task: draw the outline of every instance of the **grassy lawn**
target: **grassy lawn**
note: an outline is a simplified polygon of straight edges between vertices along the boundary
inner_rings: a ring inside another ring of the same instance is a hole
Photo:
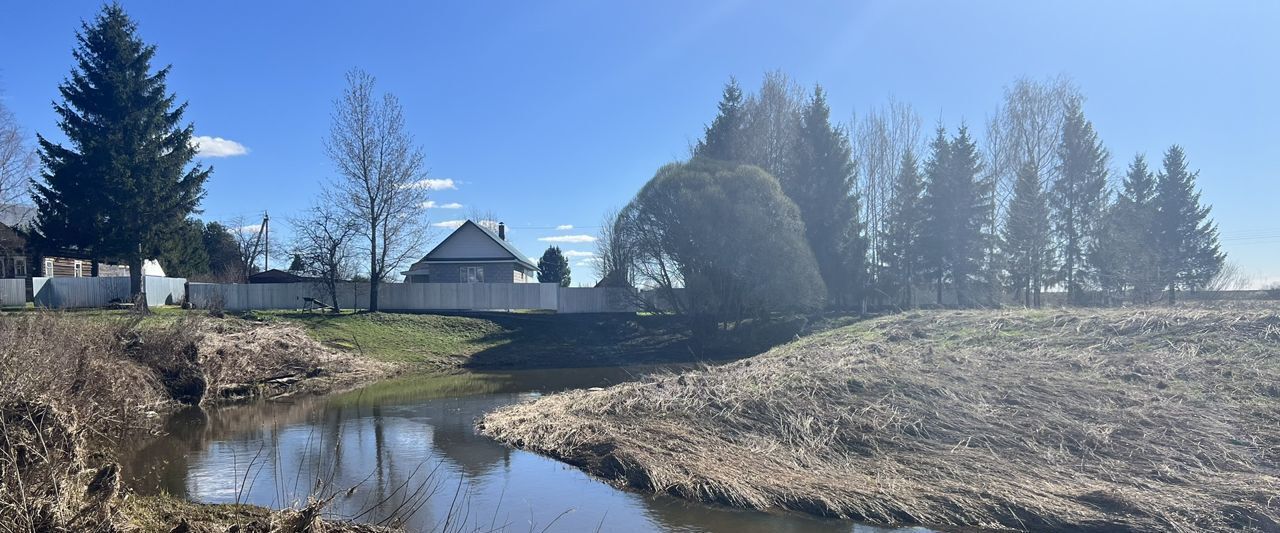
[[[339,315],[314,314],[285,311],[249,312],[242,317],[250,320],[285,321],[299,324],[314,338],[331,346],[378,360],[456,367],[461,366],[482,368],[519,367],[590,366],[647,363],[690,358],[687,340],[671,317],[623,315],[563,315],[528,313],[479,313],[462,315],[347,312]]]
[[[248,319],[288,321],[302,326],[314,338],[324,343],[344,350],[353,351],[377,360],[397,362],[444,362],[452,358],[464,358],[481,351],[507,343],[511,340],[503,336],[504,329],[493,321],[472,317],[422,314],[372,313],[345,313],[334,315],[280,311],[259,311],[243,315]]]

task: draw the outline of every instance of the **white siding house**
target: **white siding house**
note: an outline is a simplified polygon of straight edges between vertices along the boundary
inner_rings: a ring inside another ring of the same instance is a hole
[[[536,281],[537,267],[505,239],[505,225],[500,223],[496,232],[467,220],[424,257],[402,273],[408,283],[520,283]]]

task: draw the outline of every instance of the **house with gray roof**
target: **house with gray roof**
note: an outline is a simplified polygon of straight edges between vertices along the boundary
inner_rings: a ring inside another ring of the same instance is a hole
[[[420,260],[402,273],[408,283],[536,283],[537,266],[506,240],[506,224],[499,223],[495,231],[468,219]]]

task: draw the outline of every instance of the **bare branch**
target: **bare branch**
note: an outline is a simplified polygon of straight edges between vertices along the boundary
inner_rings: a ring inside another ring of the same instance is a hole
[[[20,127],[13,113],[0,101],[0,204],[10,204],[18,202],[28,191],[28,180],[33,177],[37,170],[37,159],[35,150],[28,142],[24,129]]]
[[[396,276],[395,270],[417,254],[430,236],[425,230],[424,206],[428,199],[428,189],[421,184],[426,175],[423,153],[407,130],[402,108],[397,98],[389,92],[377,98],[374,93],[375,78],[356,68],[347,74],[348,87],[334,103],[330,133],[324,147],[339,174],[332,185],[331,197],[340,210],[356,223],[367,248],[368,273],[371,284],[370,310],[378,310],[378,285]]]

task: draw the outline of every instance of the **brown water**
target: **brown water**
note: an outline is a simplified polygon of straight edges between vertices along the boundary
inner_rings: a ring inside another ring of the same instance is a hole
[[[124,465],[132,487],[143,493],[166,492],[200,502],[217,503],[239,502],[282,508],[314,494],[336,494],[329,516],[375,523],[400,520],[411,531],[501,529],[520,531],[830,532],[878,532],[882,529],[841,521],[747,511],[691,503],[679,499],[618,489],[567,465],[525,451],[513,450],[474,433],[473,420],[497,407],[559,390],[607,385],[635,378],[652,368],[611,368],[530,371],[411,377],[380,383],[347,394],[285,402],[270,402],[180,413],[169,420],[166,436],[134,449]]]

